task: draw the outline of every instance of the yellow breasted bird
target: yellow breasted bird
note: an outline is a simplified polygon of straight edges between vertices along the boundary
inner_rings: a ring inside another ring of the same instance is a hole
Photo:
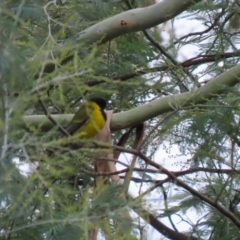
[[[82,103],[78,110],[67,127],[66,130],[70,135],[76,135],[81,139],[91,139],[101,131],[105,125],[106,121],[106,114],[104,110],[106,106],[106,101],[103,99],[99,97],[95,97]]]

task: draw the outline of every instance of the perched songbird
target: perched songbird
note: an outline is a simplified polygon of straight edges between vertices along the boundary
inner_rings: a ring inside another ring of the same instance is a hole
[[[103,99],[99,97],[95,97],[82,103],[78,110],[67,127],[66,130],[70,135],[76,135],[80,138],[83,139],[91,139],[101,131],[105,125],[106,121],[106,114],[104,110],[106,106],[106,101]]]

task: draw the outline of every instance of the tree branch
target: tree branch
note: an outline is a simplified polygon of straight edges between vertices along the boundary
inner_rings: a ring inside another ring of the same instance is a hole
[[[102,21],[90,27],[79,33],[77,40],[80,41],[84,41],[90,44],[98,42],[100,44],[107,42],[117,37],[128,33],[135,32],[153,27],[173,18],[178,15],[192,5],[196,3],[201,2],[201,0],[187,0],[183,1],[175,0],[165,0],[150,6],[143,8],[138,8],[121,13],[109,18]]]
[[[183,62],[182,62],[175,66],[169,66],[167,65],[156,67],[144,69],[131,73],[125,75],[119,76],[114,77],[113,80],[118,80],[125,81],[132,78],[143,75],[149,73],[159,72],[164,71],[170,70],[174,68],[183,67],[189,67],[207,63],[212,62],[221,61],[228,58],[238,57],[240,56],[240,52],[238,51],[234,51],[236,52],[230,52],[213,54],[199,55],[195,57],[188,59]],[[99,80],[91,80],[85,83],[88,85],[89,83],[91,87],[92,86],[97,83],[98,83]]]
[[[182,187],[188,191],[193,195],[197,197],[218,210],[220,212],[228,218],[240,229],[240,219],[239,219],[231,212],[226,208],[202,194],[198,191],[191,187],[187,184],[181,180],[176,177],[175,175],[159,164],[151,160],[145,155],[139,151],[131,149],[127,149],[122,147],[116,146],[114,146],[114,148],[123,152],[125,152],[133,154],[138,156],[148,164],[156,168],[161,172],[167,175],[172,181],[175,184]]]
[[[134,207],[133,210],[140,216],[148,222],[149,222],[150,225],[160,233],[166,237],[173,240],[200,240],[200,239],[193,236],[187,236],[179,232],[177,232],[168,227],[162,223],[152,214],[148,211],[142,208],[136,207]]]
[[[202,31],[191,33],[188,34],[181,37],[174,42],[174,45],[178,43],[187,38],[192,37],[190,36],[202,35],[212,30],[218,23],[218,22],[220,19],[225,13],[226,9],[222,9],[222,10],[215,19],[213,23],[206,29]]]
[[[169,171],[177,177],[183,176],[188,174],[192,174],[198,172],[218,173],[223,174],[239,174],[240,172],[240,170],[234,169],[216,169],[199,167],[198,168],[186,169],[188,170],[180,171]],[[168,177],[162,180],[158,180],[154,179],[155,180],[149,179],[142,179],[140,178],[132,177],[131,180],[137,183],[143,183],[141,182],[150,183],[154,183],[156,184],[153,188],[159,187],[165,183],[172,181],[169,177]],[[134,168],[133,171],[144,172],[153,173],[157,174],[157,173],[161,174],[162,173],[157,170],[149,169]],[[128,171],[126,168],[124,171]],[[122,171],[121,173],[123,173]]]
[[[219,75],[201,87],[193,90],[189,92],[168,96],[163,97],[159,99],[153,101],[149,103],[135,108],[131,110],[119,113],[113,114],[110,126],[112,130],[122,129],[137,125],[147,120],[155,117],[162,114],[175,110],[180,110],[190,106],[194,106],[205,102],[210,99],[218,97],[220,93],[221,94],[227,91],[228,88],[233,86],[240,82],[240,63],[229,70]],[[30,116],[26,116],[23,118],[22,127],[27,128],[31,125],[39,126],[41,122],[42,131],[46,131],[52,127],[52,123],[44,116],[36,115],[32,115]],[[71,113],[66,115],[53,115],[51,116],[60,122],[64,119],[69,122],[73,116]]]
[[[97,43],[98,44],[102,44],[107,42],[115,38],[125,34],[135,32],[153,27],[162,23],[176,16],[187,9],[187,8],[196,3],[201,2],[201,0],[186,0],[182,1],[176,0],[165,0],[160,2],[144,8],[139,8],[127,11],[121,13],[106,19],[98,23],[91,26],[78,34],[75,40],[89,44]],[[56,63],[48,63],[43,67],[43,71],[47,73],[53,72],[56,68]],[[73,59],[73,55],[69,54],[71,55],[61,61],[60,65],[63,65]],[[56,48],[56,51],[61,51],[63,46]],[[39,61],[43,56],[39,56],[34,60]],[[35,76],[36,80],[38,77],[38,73]]]

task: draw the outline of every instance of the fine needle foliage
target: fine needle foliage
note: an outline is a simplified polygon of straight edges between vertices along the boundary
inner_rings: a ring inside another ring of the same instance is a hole
[[[0,0],[0,7],[0,208],[0,239],[13,240],[30,239],[34,240],[127,239],[168,239],[185,240],[189,239],[230,240],[239,239],[240,221],[240,168],[239,157],[240,145],[239,64],[240,3],[236,0],[185,0],[164,0],[159,2],[144,0],[51,0]],[[111,125],[113,145],[117,145],[129,126],[135,127],[135,123],[145,122],[143,141],[137,148],[135,141],[136,135],[133,130],[119,156],[113,159],[119,172],[115,174],[122,179],[130,171],[130,183],[127,194],[126,185],[109,180],[113,173],[96,173],[94,158],[106,154],[106,148],[92,146],[91,140],[79,146],[76,138],[63,134],[68,122],[57,117],[75,113],[82,101],[98,95],[108,101],[107,110],[114,110]],[[107,176],[105,183],[98,184],[97,180],[100,175]],[[130,166],[135,155],[136,163]]]

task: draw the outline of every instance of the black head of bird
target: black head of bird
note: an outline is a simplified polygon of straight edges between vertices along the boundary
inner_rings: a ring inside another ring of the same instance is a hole
[[[107,101],[106,103],[105,99],[98,97],[94,97],[89,100],[90,101],[97,103],[100,107],[101,109],[105,109],[107,104]]]

